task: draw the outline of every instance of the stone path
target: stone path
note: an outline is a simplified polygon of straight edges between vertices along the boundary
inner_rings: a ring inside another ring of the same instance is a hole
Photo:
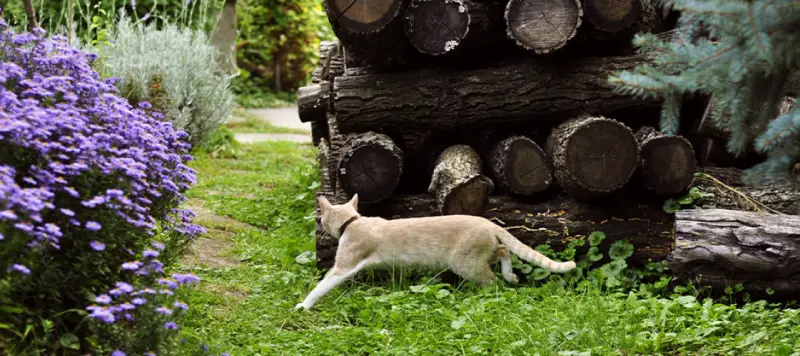
[[[248,112],[275,126],[296,129],[306,130],[309,134],[275,133],[235,133],[235,140],[242,143],[252,143],[270,141],[278,141],[282,140],[303,143],[308,143],[312,141],[310,133],[311,127],[310,123],[300,122],[296,106],[282,108],[248,109]]]

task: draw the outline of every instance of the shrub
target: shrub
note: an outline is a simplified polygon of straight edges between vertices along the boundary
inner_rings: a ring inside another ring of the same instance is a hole
[[[114,45],[101,45],[97,51],[101,57],[99,69],[105,75],[121,78],[118,87],[123,95],[134,103],[144,101],[151,102],[154,109],[163,113],[167,121],[172,122],[175,128],[189,132],[189,142],[194,146],[201,144],[207,136],[230,116],[235,104],[235,98],[229,87],[230,78],[219,73],[215,59],[216,49],[209,44],[203,31],[183,29],[169,23],[160,30],[153,25],[134,25],[126,15],[122,14],[116,30],[109,36]]]
[[[71,48],[62,37],[45,38],[43,32],[16,35],[0,19],[0,202],[0,346],[10,354],[52,354],[61,349],[81,349],[98,355],[114,346],[125,346],[141,352],[163,348],[170,335],[166,318],[157,309],[180,283],[195,281],[192,275],[174,275],[174,279],[160,279],[166,265],[158,256],[176,256],[182,246],[203,231],[189,221],[193,213],[178,208],[185,197],[181,194],[195,182],[195,172],[187,166],[189,145],[184,140],[186,133],[174,129],[172,123],[159,120],[159,114],[145,114],[149,104],[142,101],[137,109],[120,97],[111,79],[101,80],[90,64],[97,56]],[[89,306],[93,317],[86,324],[87,306],[94,300],[105,307]],[[104,324],[120,318],[129,324]],[[148,303],[142,306],[131,298],[141,298]],[[137,324],[130,324],[129,318],[136,318]],[[113,287],[107,294],[95,297]]]
[[[322,2],[317,0],[247,0],[237,3],[238,23],[240,28],[237,55],[239,66],[250,73],[253,83],[275,89],[275,72],[280,71],[280,91],[293,91],[306,82],[317,63],[320,40],[334,38],[329,22],[322,8]]]

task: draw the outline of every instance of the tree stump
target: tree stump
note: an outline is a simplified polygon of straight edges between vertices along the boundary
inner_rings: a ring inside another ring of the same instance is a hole
[[[598,198],[623,186],[630,178],[635,170],[639,157],[639,148],[631,129],[616,120],[600,117],[585,116],[567,121],[554,128],[546,142],[547,151],[552,160],[556,178],[563,189],[570,195],[579,200],[589,200]]]
[[[546,54],[557,50],[565,46],[575,35],[582,22],[583,8],[579,0],[510,0],[506,7],[505,16],[508,36],[520,46],[537,54]]]
[[[297,99],[298,115],[301,122],[312,122],[320,120],[325,120],[328,107],[327,95],[322,95],[322,86],[319,84],[311,84],[313,85],[298,88],[297,93]]]
[[[640,163],[642,180],[645,187],[657,194],[669,195],[681,193],[691,187],[697,167],[694,150],[688,140],[678,135],[665,135],[650,127],[646,126],[639,129],[635,135],[640,148]]]
[[[359,201],[368,204],[380,201],[392,195],[398,183],[402,173],[403,161],[403,152],[394,143],[389,136],[372,132],[368,132],[351,136],[341,150],[338,165],[338,179],[343,190],[350,196],[359,194]]]
[[[496,1],[464,0],[412,0],[406,12],[405,32],[410,42],[421,54],[440,55],[451,53],[465,42],[472,44],[473,46],[487,42],[487,35],[492,29],[497,28],[502,16],[502,9]]]
[[[800,292],[800,215],[780,215],[717,209],[691,209],[677,211],[675,225],[676,245],[668,257],[669,266],[679,283],[690,281],[699,285],[710,286],[715,293],[724,293],[725,288],[741,283],[745,292],[758,297],[786,297],[797,298]]]
[[[435,196],[440,215],[482,215],[486,208],[490,196],[494,188],[493,182],[487,177],[481,174],[482,163],[480,157],[469,145],[454,145],[443,150],[436,160],[428,192]]]
[[[519,195],[531,195],[543,191],[549,187],[553,179],[553,173],[550,161],[543,149],[538,146],[535,142],[525,136],[513,135],[497,142],[490,151],[489,158],[489,166],[495,179],[502,190]]]

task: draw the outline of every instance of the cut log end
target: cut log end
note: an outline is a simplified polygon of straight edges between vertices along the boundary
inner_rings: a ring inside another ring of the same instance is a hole
[[[565,122],[555,128],[548,139],[548,150],[552,158],[556,176],[561,186],[571,195],[577,198],[592,199],[620,188],[628,181],[635,170],[639,157],[639,148],[632,131],[626,126],[618,121],[601,117],[583,117]]]
[[[640,0],[585,0],[583,2],[586,19],[599,30],[603,31],[614,32],[625,29],[633,25],[637,21],[641,14],[642,9]]]
[[[661,134],[651,127],[644,127],[637,132],[636,137],[640,144],[641,172],[644,186],[657,194],[669,195],[681,193],[691,186],[697,169],[697,164],[694,151],[689,141],[680,136]]]
[[[405,32],[411,44],[421,53],[435,55],[445,54],[455,49],[466,36],[469,28],[470,16],[464,4],[458,0],[428,0],[426,1],[415,1],[410,4],[406,13]]]
[[[566,43],[574,37],[581,24],[583,13],[582,5],[579,0],[510,0],[507,5],[505,15],[508,36],[516,41],[521,47],[539,54],[546,54],[564,47]]]
[[[490,167],[495,178],[503,189],[509,192],[520,195],[531,195],[543,191],[549,187],[553,179],[552,167],[546,154],[535,142],[525,136],[512,136],[502,140],[493,147],[490,158]]]
[[[456,214],[471,215],[482,215],[486,208],[490,196],[494,189],[494,185],[491,179],[481,174],[482,163],[479,155],[469,145],[454,145],[443,150],[437,159],[428,192],[435,195],[441,215],[452,215]]]
[[[359,194],[359,200],[365,203],[375,203],[392,195],[398,183],[402,173],[403,159],[403,153],[388,136],[371,132],[367,132],[350,138],[342,149],[338,165],[338,181],[345,192],[351,196],[355,194]]]
[[[326,0],[329,14],[329,20],[336,23],[343,28],[353,33],[371,33],[379,31],[391,22],[398,14],[402,0]]]

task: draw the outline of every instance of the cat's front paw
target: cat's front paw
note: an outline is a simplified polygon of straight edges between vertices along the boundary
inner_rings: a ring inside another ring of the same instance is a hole
[[[310,309],[310,306],[307,306],[303,303],[298,303],[294,308],[294,310],[306,310]]]
[[[518,283],[519,281],[519,280],[518,276],[513,273],[511,273],[507,275],[506,274],[505,278],[507,282],[514,283]]]

